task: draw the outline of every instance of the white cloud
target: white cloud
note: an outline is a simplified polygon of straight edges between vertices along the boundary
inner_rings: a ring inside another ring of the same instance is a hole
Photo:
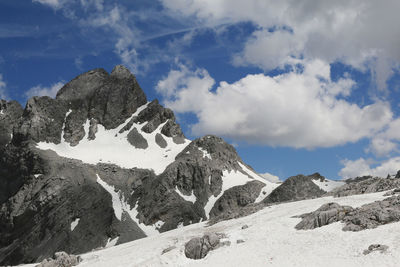
[[[54,9],[56,10],[62,8],[63,6],[66,2],[65,0],[32,0],[32,2],[36,2],[41,4],[49,6]]]
[[[268,173],[259,174],[260,176],[268,181],[275,183],[281,182],[278,176],[273,175],[267,172]]]
[[[237,140],[273,146],[285,146],[301,148],[329,147],[357,141],[363,138],[369,138],[373,136],[390,122],[393,116],[388,102],[378,102],[362,107],[347,101],[343,98],[349,95],[354,82],[350,79],[344,78],[335,82],[330,79],[330,66],[323,61],[315,60],[306,64],[303,72],[298,70],[272,77],[263,74],[249,75],[234,83],[221,82],[216,89],[212,91],[215,81],[204,69],[198,69],[192,72],[188,67],[180,65],[178,69],[170,71],[169,75],[159,82],[156,88],[165,98],[164,103],[178,113],[192,112],[197,116],[198,122],[191,127],[194,135],[211,134],[221,135]]]
[[[396,64],[400,62],[400,28],[395,26],[400,23],[398,12],[400,8],[400,0],[388,0],[383,2],[358,0],[344,1],[284,0],[280,1],[270,0],[251,0],[247,1],[235,0],[162,0],[163,5],[177,15],[188,17],[196,17],[199,22],[208,24],[233,23],[248,21],[253,22],[258,28],[251,38],[247,42],[243,51],[235,56],[235,63],[256,65],[266,69],[272,69],[284,65],[291,56],[303,56],[306,60],[321,59],[329,63],[340,61],[365,71],[366,65],[371,69],[378,88],[386,88],[386,81],[393,73],[392,68],[399,68]]]
[[[60,82],[62,81],[55,83],[52,85],[48,87],[43,87],[42,85],[38,85],[31,88],[26,92],[25,91],[25,96],[28,98],[30,98],[34,96],[49,96],[53,98],[54,98],[59,90],[60,89],[64,86],[64,82]]]
[[[400,157],[395,157],[380,163],[378,166],[372,167],[375,163],[373,161],[364,159],[365,158],[360,158],[357,160],[351,161],[353,160],[347,160],[341,161],[344,166],[338,174],[345,179],[348,178],[353,178],[359,176],[369,175],[381,177],[385,177],[389,174],[392,175],[396,174],[399,169],[400,171]]]
[[[390,156],[392,152],[399,152],[398,147],[400,140],[400,118],[398,118],[392,121],[391,121],[389,125],[372,139],[369,147],[366,152],[371,152],[380,157],[385,156]]]
[[[6,87],[6,83],[4,82],[2,74],[0,74],[0,99],[6,99],[6,91],[5,93]]]

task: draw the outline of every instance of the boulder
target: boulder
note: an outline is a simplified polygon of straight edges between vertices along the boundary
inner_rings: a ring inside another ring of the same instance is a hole
[[[56,252],[53,257],[53,258],[43,260],[40,264],[39,264],[34,267],[66,267],[77,266],[82,260],[80,256],[70,255],[65,252]]]
[[[301,215],[302,221],[294,227],[298,230],[305,230],[312,229],[333,223],[334,222],[341,221],[346,215],[348,213],[354,209],[349,206],[342,206],[336,203],[328,203],[321,206],[320,208],[313,212]]]
[[[385,245],[377,244],[372,244],[368,247],[369,248],[365,250],[364,249],[363,254],[366,255],[370,253],[376,251],[381,251],[379,252],[383,253],[387,251],[389,247]]]
[[[394,222],[400,221],[400,196],[398,195],[380,201],[376,201],[372,203],[366,204],[347,213],[343,220],[346,225],[343,228],[344,231],[358,231],[366,229],[372,229],[382,225]]]
[[[185,254],[187,258],[196,259],[201,259],[205,257],[208,253],[210,251],[214,249],[218,246],[220,242],[220,238],[217,234],[213,233],[209,233],[201,237],[192,238],[190,241],[185,244]]]

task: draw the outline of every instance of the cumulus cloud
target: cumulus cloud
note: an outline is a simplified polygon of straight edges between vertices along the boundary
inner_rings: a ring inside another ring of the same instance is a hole
[[[377,156],[381,157],[384,156],[390,156],[392,152],[399,152],[398,148],[400,140],[400,118],[398,118],[392,121],[391,121],[389,125],[383,130],[379,133],[371,140],[369,148],[368,147],[367,152],[371,152]]]
[[[65,83],[60,81],[60,82],[55,83],[52,85],[48,87],[47,87],[40,85],[35,86],[31,88],[26,92],[25,91],[25,96],[28,98],[30,98],[34,96],[49,96],[53,98],[54,98],[59,90],[60,89],[63,87],[64,84]]]
[[[392,175],[396,174],[399,169],[400,171],[400,157],[395,157],[382,162],[373,168],[375,162],[371,160],[367,160],[363,158],[360,158],[356,160],[345,160],[341,162],[344,166],[338,174],[345,179],[348,178],[353,178],[359,176],[369,175],[381,177],[385,177],[389,174]]]
[[[315,60],[305,64],[304,70],[299,70],[271,77],[263,74],[249,75],[233,83],[222,82],[214,89],[215,82],[205,69],[197,69],[193,71],[182,64],[175,70],[170,71],[168,76],[158,82],[156,90],[165,97],[164,103],[178,113],[192,112],[197,116],[198,122],[191,126],[194,135],[211,134],[221,135],[237,140],[273,146],[285,146],[299,148],[329,147],[357,141],[363,138],[372,137],[384,127],[389,124],[392,118],[392,112],[388,103],[379,101],[373,104],[361,107],[345,100],[350,94],[354,83],[351,79],[345,78],[333,82],[330,77],[330,65],[320,60]]]
[[[400,38],[400,28],[394,26],[400,24],[400,18],[397,13],[400,8],[400,1],[394,0],[388,0],[383,4],[378,1],[353,0],[349,1],[323,1],[303,0],[299,1],[289,0],[276,1],[272,0],[251,0],[247,1],[235,0],[162,0],[163,5],[173,12],[185,17],[196,17],[199,21],[216,24],[223,23],[235,23],[245,21],[253,22],[258,28],[246,43],[243,51],[236,55],[234,60],[235,64],[250,65],[255,65],[265,69],[271,69],[282,66],[293,58],[299,56],[308,60],[321,59],[330,63],[337,61],[343,62],[361,70],[366,70],[366,66],[371,70],[376,83],[379,88],[386,88],[386,82],[393,72],[393,68],[397,68],[400,61]]]
[[[6,83],[4,82],[2,74],[0,74],[0,99],[4,99],[6,98],[6,94],[5,89],[6,91]]]

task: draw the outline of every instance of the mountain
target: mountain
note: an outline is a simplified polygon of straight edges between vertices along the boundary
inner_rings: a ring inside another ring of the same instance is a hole
[[[116,66],[110,74],[102,69],[96,69],[82,74],[72,80],[59,90],[55,99],[48,97],[34,97],[28,100],[24,109],[16,102],[0,102],[0,233],[0,265],[37,262],[49,257],[58,251],[78,254],[131,241],[234,212],[251,204],[258,203],[279,185],[265,180],[241,160],[234,148],[219,137],[209,135],[190,141],[184,135],[171,110],[163,107],[156,100],[149,102],[134,76],[124,66]]]

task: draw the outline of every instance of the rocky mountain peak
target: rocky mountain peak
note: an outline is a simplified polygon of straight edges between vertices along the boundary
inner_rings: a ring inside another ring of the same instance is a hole
[[[94,91],[99,87],[106,81],[109,76],[108,72],[101,68],[97,68],[99,69],[94,69],[79,75],[75,78],[66,84],[57,92],[56,99],[71,101],[84,99],[93,95]]]
[[[121,65],[118,65],[114,67],[110,75],[119,79],[136,79],[135,77],[125,66]]]

